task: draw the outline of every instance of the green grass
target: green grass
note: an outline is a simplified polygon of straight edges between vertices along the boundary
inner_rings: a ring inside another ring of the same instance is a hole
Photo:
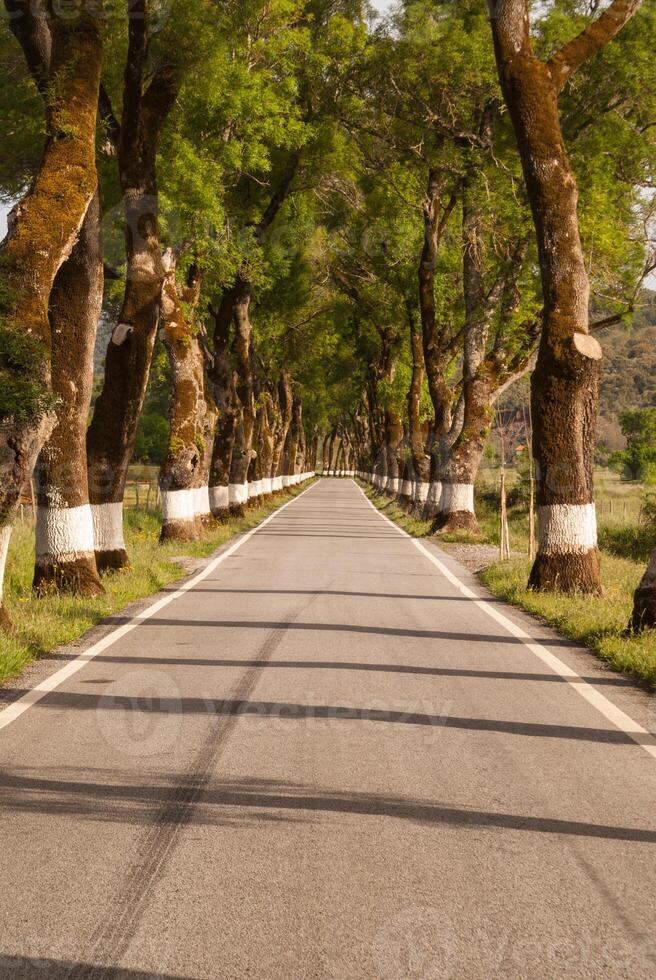
[[[602,529],[600,533],[603,593],[599,597],[534,592],[526,588],[530,569],[528,557],[497,563],[480,574],[481,581],[493,594],[537,617],[569,638],[588,648],[618,671],[634,675],[656,690],[656,631],[651,629],[638,637],[625,634],[632,610],[634,592],[643,574],[651,543],[644,538],[645,530],[628,525],[614,525]],[[429,537],[431,522],[411,518],[396,502],[363,485],[366,494],[376,507],[412,535],[418,537]],[[454,541],[499,544],[498,513],[489,501],[478,499],[476,509],[482,532],[481,539],[460,535],[435,536],[435,543]],[[528,537],[528,517],[521,508],[512,508],[509,515],[511,549],[526,554]],[[623,556],[628,554],[641,560],[636,561]]]
[[[230,539],[254,526],[287,501],[298,495],[305,487],[291,489],[266,506],[246,513],[243,518],[235,518],[205,534],[200,541],[159,545],[160,517],[156,512],[132,509],[125,511],[125,538],[132,565],[128,569],[108,575],[102,580],[107,592],[104,597],[93,599],[54,594],[36,598],[31,589],[34,561],[34,531],[29,525],[17,523],[12,536],[5,579],[5,600],[13,625],[11,634],[0,635],[0,684],[8,678],[19,676],[27,664],[52,649],[74,641],[102,619],[117,612],[134,600],[148,596],[184,576],[184,569],[170,559],[177,556],[206,557]]]
[[[634,675],[656,689],[656,630],[650,630],[639,636],[626,635],[625,630],[631,614],[633,593],[644,571],[644,565],[601,552],[603,592],[602,596],[548,594],[526,589],[530,565],[528,559],[520,559],[498,564],[481,573],[480,579],[494,594],[536,616],[569,638],[589,648],[616,670]]]

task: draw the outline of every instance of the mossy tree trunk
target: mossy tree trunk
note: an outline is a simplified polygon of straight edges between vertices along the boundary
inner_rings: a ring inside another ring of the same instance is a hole
[[[229,493],[231,464],[239,415],[239,407],[236,389],[236,374],[232,365],[230,349],[234,295],[232,290],[226,290],[217,309],[213,313],[213,351],[209,374],[212,391],[218,410],[218,419],[213,442],[209,484],[210,503],[213,516],[223,521],[229,515]]]
[[[321,441],[321,451],[322,473],[325,476],[328,468],[327,459],[328,450],[330,434],[325,432]]]
[[[461,336],[449,319],[438,320],[435,292],[435,277],[440,246],[457,201],[457,190],[451,191],[444,204],[445,188],[444,175],[436,168],[431,167],[428,174],[427,187],[423,203],[423,225],[424,239],[418,269],[419,302],[425,370],[433,410],[432,441],[429,475],[429,485],[423,510],[426,517],[433,517],[438,508],[441,496],[441,484],[438,473],[440,444],[448,435],[453,423],[454,390],[447,380],[447,370],[459,347]]]
[[[100,20],[83,10],[74,20],[36,17],[30,4],[7,3],[13,31],[22,47],[29,68],[43,91],[50,91],[45,113],[46,142],[40,167],[29,191],[9,217],[9,231],[0,255],[3,286],[0,302],[0,583],[0,625],[8,622],[2,599],[2,582],[11,526],[22,488],[31,475],[38,453],[54,424],[50,363],[51,336],[47,305],[57,272],[70,255],[97,186],[95,140],[102,44]]]
[[[561,132],[558,96],[575,71],[615,36],[641,5],[639,0],[616,0],[578,36],[566,44],[545,64],[533,52],[528,0],[490,0],[491,22],[500,81],[516,135],[537,238],[544,303],[542,333],[536,369],[532,379],[533,448],[536,461],[539,545],[529,584],[538,590],[597,593],[601,587],[595,509],[593,499],[593,458],[602,349],[589,332],[589,282],[580,239],[577,211],[578,191]]]
[[[302,427],[302,406],[300,398],[295,391],[292,397],[292,414],[284,457],[283,488],[293,484],[293,478],[299,470],[297,469],[299,453],[302,453]]]
[[[261,490],[261,496],[267,498],[272,494],[272,476],[274,449],[274,429],[277,410],[269,381],[263,387],[262,392],[260,442],[259,451]]]
[[[202,446],[201,461],[201,466],[198,472],[198,480],[195,489],[195,513],[196,519],[200,524],[201,528],[214,526],[215,522],[210,495],[210,474],[212,463],[215,437],[219,413],[217,404],[214,397],[213,386],[209,373],[212,357],[207,344],[207,339],[203,325],[200,322],[198,338],[201,350],[203,374],[203,396],[204,412],[201,423],[202,430],[201,435]]]
[[[296,396],[294,402],[294,411],[295,423],[298,433],[296,458],[294,462],[293,471],[293,475],[297,478],[307,470],[307,463],[308,449],[303,418],[303,406],[300,396]]]
[[[51,354],[52,389],[57,401],[54,411],[55,425],[38,458],[35,473],[37,509],[34,585],[36,590],[55,589],[94,596],[104,593],[97,572],[94,550],[93,522],[88,493],[86,446],[86,430],[93,383],[93,362],[96,331],[101,311],[103,290],[103,266],[100,242],[100,204],[97,192],[89,206],[76,244],[70,256],[58,271],[50,296]]]
[[[634,604],[629,629],[633,632],[640,632],[647,628],[656,630],[656,548],[652,553],[648,567],[634,595]]]
[[[523,323],[519,339],[512,337],[510,323],[520,304],[518,282],[527,253],[527,242],[523,239],[508,243],[504,254],[498,258],[489,283],[484,277],[482,218],[475,204],[476,196],[467,183],[463,190],[463,284],[465,319],[463,353],[462,418],[457,422],[455,437],[444,456],[440,472],[442,487],[440,507],[434,526],[434,531],[480,533],[474,507],[474,486],[493,419],[493,406],[500,393],[527,371],[533,360],[539,336],[540,321],[532,320]]]
[[[309,457],[307,467],[307,471],[310,472],[315,473],[317,468],[318,450],[319,442],[319,434],[315,431],[313,434],[310,446]]]
[[[241,437],[240,454],[233,459],[233,475],[230,482],[237,488],[235,499],[231,502],[234,512],[241,513],[247,501],[248,474],[253,452],[253,438],[256,412],[255,408],[254,385],[251,352],[252,327],[250,317],[251,287],[246,280],[240,279],[237,284],[233,317],[234,321],[234,333],[233,348],[237,373],[237,394],[241,407]]]
[[[421,507],[425,501],[430,475],[430,459],[425,450],[424,434],[421,419],[421,399],[425,368],[421,326],[417,322],[412,304],[408,302],[407,310],[410,333],[410,344],[412,360],[412,372],[407,401],[409,453],[403,477],[402,495],[407,505]]]
[[[180,291],[176,277],[176,256],[170,248],[162,258],[166,274],[161,299],[161,325],[160,335],[166,349],[170,365],[172,388],[169,416],[170,426],[167,453],[161,468],[159,478],[163,516],[160,540],[193,540],[199,536],[200,528],[196,518],[195,491],[200,485],[205,449],[205,418],[207,411],[204,386],[204,361],[198,326],[194,321],[194,313],[200,293],[201,282],[200,271],[194,264],[190,267],[185,288]]]
[[[90,497],[93,509],[96,556],[99,571],[124,567],[129,563],[123,537],[123,501],[129,463],[132,457],[139,419],[146,391],[159,316],[159,306],[165,274],[160,247],[156,161],[159,136],[177,94],[177,79],[169,63],[164,63],[147,82],[146,73],[149,32],[146,0],[134,0],[130,9],[128,47],[124,79],[122,119],[117,123],[104,92],[103,109],[116,150],[125,221],[126,277],[122,307],[107,348],[103,388],[95,404],[92,421],[87,436]]]
[[[282,369],[278,387],[278,397],[279,409],[274,442],[273,465],[272,472],[274,493],[282,489],[282,481],[284,465],[284,453],[292,418],[293,402],[292,380],[288,370]],[[330,441],[329,458],[332,452],[333,439]],[[330,468],[330,458],[328,464]]]

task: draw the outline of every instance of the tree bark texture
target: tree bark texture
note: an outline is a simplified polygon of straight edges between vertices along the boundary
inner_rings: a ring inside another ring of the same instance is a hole
[[[54,410],[55,424],[38,457],[35,473],[37,508],[34,586],[37,590],[56,589],[93,596],[104,593],[96,568],[92,513],[89,505],[86,450],[86,430],[93,383],[93,361],[96,332],[101,311],[103,290],[103,265],[100,241],[100,204],[97,192],[89,206],[75,247],[57,273],[50,296],[51,358],[52,390],[57,402]]]
[[[191,267],[185,289],[180,291],[176,279],[176,260],[169,249],[163,258],[166,275],[162,291],[160,336],[166,349],[171,370],[172,390],[169,417],[170,426],[167,454],[160,471],[159,479],[163,516],[160,540],[193,540],[199,536],[200,530],[196,515],[195,489],[200,487],[205,450],[204,429],[207,411],[204,386],[204,359],[199,336],[199,329],[192,317],[200,295],[200,272],[195,266]]]
[[[490,0],[491,22],[500,81],[515,131],[536,233],[544,301],[543,329],[531,395],[537,482],[539,545],[529,584],[538,590],[597,593],[601,587],[593,488],[593,455],[600,376],[601,348],[589,334],[589,282],[581,245],[577,212],[578,190],[563,141],[557,99],[564,84],[587,59],[611,40],[641,5],[637,0],[617,0],[580,34],[545,63],[536,57],[531,43],[528,0]]]
[[[103,388],[96,402],[87,438],[90,496],[94,518],[97,563],[100,572],[125,566],[129,563],[123,537],[123,501],[126,480],[146,391],[159,317],[159,306],[165,274],[160,247],[156,159],[160,133],[177,94],[177,79],[169,66],[157,70],[148,85],[144,84],[148,42],[148,20],[145,0],[133,0],[129,22],[128,50],[124,78],[122,120],[116,140],[116,148],[125,219],[126,279],[122,307],[107,348]]]
[[[29,69],[37,79],[57,79],[57,87],[46,103],[46,140],[40,169],[29,191],[9,217],[9,231],[2,248],[3,294],[0,300],[0,466],[0,552],[6,557],[11,525],[22,489],[32,472],[39,451],[54,424],[50,366],[51,346],[50,326],[47,313],[50,292],[59,269],[71,253],[96,188],[95,134],[102,49],[101,22],[83,10],[75,20],[53,19],[48,38],[45,24],[33,16],[33,7],[24,3],[6,4],[10,14],[17,10],[26,15],[23,36],[17,18],[15,33],[22,46]],[[2,600],[2,580],[0,576],[0,624],[8,621]],[[0,571],[4,573],[4,557],[0,559]]]

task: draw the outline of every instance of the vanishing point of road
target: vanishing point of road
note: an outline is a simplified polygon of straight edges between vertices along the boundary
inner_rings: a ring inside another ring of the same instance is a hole
[[[486,595],[465,570],[431,544],[417,544],[380,516],[351,480],[320,480],[244,539],[227,547],[191,579],[105,623],[83,645],[48,656],[0,700],[0,977],[5,978],[337,978],[653,978],[656,974],[656,749],[654,713],[647,695],[559,637]]]

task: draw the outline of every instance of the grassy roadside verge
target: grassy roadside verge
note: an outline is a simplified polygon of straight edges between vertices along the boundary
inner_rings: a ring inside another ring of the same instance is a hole
[[[34,533],[31,527],[17,524],[12,535],[5,579],[5,599],[13,624],[11,635],[0,635],[0,683],[19,675],[28,663],[57,647],[74,641],[102,619],[119,611],[132,601],[149,596],[186,575],[184,567],[171,560],[176,557],[202,558],[208,556],[229,540],[255,526],[285,503],[291,500],[308,487],[309,483],[285,492],[263,507],[248,511],[243,518],[235,518],[206,532],[200,541],[159,545],[160,520],[156,512],[130,509],[126,510],[125,538],[131,564],[130,568],[107,576],[102,580],[107,594],[98,599],[53,595],[35,599],[31,589],[34,560]]]
[[[628,636],[624,633],[632,610],[633,593],[644,571],[644,564],[601,551],[603,594],[599,597],[578,595],[570,596],[534,592],[526,589],[530,565],[527,557],[494,564],[479,574],[480,581],[495,595],[531,614],[577,643],[588,648],[617,671],[633,675],[646,682],[652,689],[656,689],[656,630],[647,631],[640,636]],[[371,487],[362,485],[367,496],[378,509],[410,534],[417,537],[430,537],[430,522],[418,520],[410,516],[394,501],[373,491]],[[432,539],[438,545],[452,541],[498,543],[497,516],[491,511],[477,506],[483,535],[480,539],[447,537],[443,539],[437,536]],[[514,521],[511,514],[511,546],[517,550],[527,551],[526,519],[518,516]]]

